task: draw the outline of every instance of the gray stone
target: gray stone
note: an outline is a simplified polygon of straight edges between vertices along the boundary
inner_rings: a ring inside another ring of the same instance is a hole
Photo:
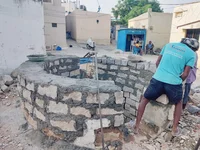
[[[128,64],[128,60],[123,60],[125,59],[121,60],[121,65],[123,66],[127,66]]]
[[[55,67],[52,72],[55,73],[57,73],[57,69]]]
[[[99,64],[98,63],[98,68],[105,69],[107,69],[107,65]]]
[[[135,88],[142,90],[143,90],[144,86],[144,85],[137,83],[135,84]]]
[[[116,104],[123,104],[124,102],[123,92],[122,91],[120,92],[115,92],[115,93],[114,96],[115,94]]]
[[[27,112],[32,113],[33,107],[32,105],[27,102],[25,102],[24,105],[24,107],[29,111]]]
[[[102,58],[97,58],[97,62],[100,63],[102,62]]]
[[[9,86],[13,84],[14,82],[14,81],[10,75],[4,75],[3,77],[3,81],[5,85]]]
[[[136,107],[136,102],[133,100],[129,98],[126,98],[126,104],[128,104],[133,107]]]
[[[104,74],[106,72],[104,70],[100,69],[98,69],[98,74]]]
[[[107,64],[111,64],[109,65],[115,64],[115,60],[111,58],[108,58],[107,60]]]
[[[137,97],[138,101],[140,101],[142,94],[139,89],[138,91],[137,89]]]
[[[23,98],[24,98],[30,102],[31,103],[32,102],[31,97],[31,92],[29,90],[23,89]]]
[[[82,101],[82,93],[80,92],[73,92],[69,94],[64,96],[63,100],[67,100],[71,99],[75,101]]]
[[[108,58],[104,57],[102,59],[102,64],[106,64],[107,63],[107,59]]]
[[[137,68],[138,70],[142,70],[145,69],[145,64],[143,63],[137,63]]]
[[[145,69],[153,73],[155,73],[157,68],[156,69],[156,64],[154,63],[150,63],[149,68]]]
[[[86,117],[91,118],[91,115],[89,110],[85,108],[81,107],[73,107],[70,109],[70,113],[76,116],[81,115],[82,115]]]
[[[80,70],[78,69],[76,70],[74,70],[70,72],[70,77],[76,76],[80,75]]]
[[[127,67],[120,67],[120,70],[124,71],[128,71],[130,69]]]
[[[121,65],[121,60],[117,59],[115,61],[116,66],[117,65]]]
[[[54,99],[58,98],[57,97],[57,86],[52,85],[46,86],[43,87],[39,85],[38,89],[38,93],[43,96],[45,95]]]
[[[26,86],[26,82],[24,78],[20,78],[20,85],[24,87]]]
[[[128,92],[133,93],[134,92],[133,88],[130,88],[126,86],[124,86],[123,89],[124,92]]]
[[[68,63],[72,63],[72,59],[67,59],[66,62]]]
[[[57,105],[57,103],[53,101],[49,101],[48,112],[58,114],[66,114],[64,115],[68,114],[68,108],[67,104],[58,103]]]
[[[116,82],[118,83],[125,84],[125,80],[120,78],[116,78]]]
[[[129,98],[130,98],[130,92],[124,92],[124,97]]]
[[[130,69],[130,72],[136,74],[140,74],[140,71],[135,71],[137,70]]]
[[[59,60],[57,60],[55,61],[54,62],[55,65],[59,65]]]
[[[5,85],[1,85],[1,87],[0,87],[3,92],[9,92],[10,90],[10,88]]]
[[[43,121],[45,121],[45,116],[39,111],[35,108],[34,110],[34,114],[35,114],[37,118]]]
[[[117,115],[116,117],[115,115],[115,119],[114,126],[117,127],[118,127],[124,124],[124,116],[122,115]]]
[[[118,73],[117,77],[118,76],[122,78],[127,78],[128,75],[123,73]]]
[[[130,66],[134,68],[135,70],[137,65],[137,64],[131,61],[128,61],[128,66]]]
[[[138,78],[133,75],[129,75],[129,79],[134,80],[134,81],[137,80],[137,79]]]
[[[34,91],[34,83],[27,82],[26,88],[31,91]]]
[[[44,101],[38,98],[37,97],[35,101],[38,106],[42,108],[44,107]]]
[[[69,77],[69,74],[71,73],[67,72],[63,72],[65,73],[61,73],[61,76]]]
[[[56,121],[50,120],[51,125],[55,127],[57,127],[64,131],[76,131],[76,129],[74,127],[76,122],[73,120],[67,122],[65,121]]]
[[[115,75],[117,74],[114,72],[108,72],[108,74],[116,76]]]
[[[131,94],[130,93],[130,98],[136,101],[137,101],[137,97],[135,95]]]
[[[103,116],[104,115],[112,115],[123,114],[123,111],[117,111],[113,109],[107,108],[102,108],[101,112]],[[99,109],[97,109],[97,113],[99,116]]]
[[[110,68],[112,70],[118,70],[118,66],[114,65],[111,65]]]
[[[59,67],[60,70],[64,70],[67,69],[67,66],[62,66],[64,67],[60,66]]]
[[[18,72],[16,68],[15,70],[11,72],[11,76],[14,80],[15,79],[18,77]]]
[[[144,78],[140,78],[140,76],[138,79],[140,82],[145,83],[145,79]]]

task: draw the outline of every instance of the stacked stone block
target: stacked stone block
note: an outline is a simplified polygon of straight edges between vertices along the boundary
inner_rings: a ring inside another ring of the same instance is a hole
[[[51,56],[53,57],[48,57],[47,61],[46,59],[44,65],[44,69],[47,73],[57,75],[63,76],[67,77],[76,78],[80,77],[80,59],[77,57],[69,57]]]
[[[156,68],[155,64],[153,64],[149,62],[140,62],[122,59],[117,59],[109,58],[103,57],[105,58],[99,58],[98,61],[98,66],[99,78],[102,80],[112,80],[116,83],[115,84],[119,86],[123,92],[123,97],[125,98],[124,111],[124,115],[129,118],[133,119],[136,116],[139,103],[143,92],[145,87],[146,87],[151,79],[154,72],[155,72]]]

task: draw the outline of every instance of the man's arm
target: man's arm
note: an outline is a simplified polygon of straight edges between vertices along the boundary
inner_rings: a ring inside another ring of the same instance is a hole
[[[191,68],[190,66],[186,66],[182,75],[180,76],[183,81],[187,78],[190,72]]]
[[[158,68],[159,65],[162,58],[162,54],[161,56],[160,54],[156,62],[156,67]]]

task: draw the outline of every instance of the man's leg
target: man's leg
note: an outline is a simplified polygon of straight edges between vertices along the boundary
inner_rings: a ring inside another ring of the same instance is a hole
[[[183,110],[184,110],[186,106],[188,101],[189,101],[189,95],[191,88],[191,83],[185,83],[185,88],[183,100]]]
[[[141,120],[145,110],[146,105],[149,103],[149,99],[148,101],[145,97],[143,97],[139,105],[136,119],[135,130],[138,131]]]
[[[182,111],[182,101],[181,101],[175,105],[174,117],[173,126],[172,133],[177,133],[177,130],[181,115]]]

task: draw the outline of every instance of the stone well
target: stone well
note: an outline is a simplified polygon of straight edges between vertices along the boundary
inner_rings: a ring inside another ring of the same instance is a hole
[[[22,98],[22,109],[26,119],[33,128],[41,131],[49,137],[53,137],[57,139],[61,139],[79,146],[82,147],[95,148],[94,141],[95,143],[95,132],[93,131],[100,129],[100,124],[98,102],[96,98],[97,90],[97,86],[96,81],[88,79],[80,79],[79,58],[68,56],[70,57],[51,57],[46,59],[45,62],[41,62],[37,63],[28,61],[24,63],[17,69],[19,82],[18,87],[19,92]],[[124,124],[123,109],[124,97],[120,87],[115,85],[114,81],[100,81],[99,83],[100,97],[102,106],[103,124],[103,128],[114,127],[119,127]]]

